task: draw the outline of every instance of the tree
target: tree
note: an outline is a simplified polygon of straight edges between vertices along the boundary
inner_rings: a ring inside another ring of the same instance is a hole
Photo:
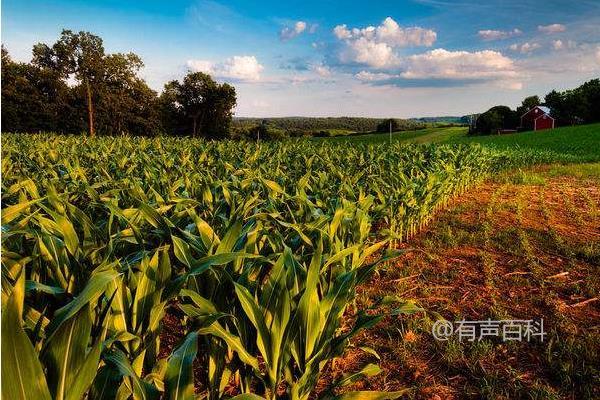
[[[378,124],[376,130],[381,133],[385,133],[390,131],[390,125],[391,127],[392,132],[393,132],[401,130],[400,123],[395,119],[385,119]]]
[[[535,95],[534,96],[530,96],[525,98],[522,102],[521,106],[518,107],[516,111],[519,117],[521,116],[534,107],[539,106],[541,103],[539,96]]]
[[[33,49],[33,64],[43,68],[48,68],[58,72],[66,79],[72,76],[84,86],[85,92],[88,116],[88,128],[90,136],[95,136],[93,94],[92,92],[104,74],[104,59],[105,55],[102,39],[88,32],[73,33],[69,30],[63,30],[60,39],[51,47],[42,43],[36,44]]]
[[[69,124],[67,128],[71,128],[75,120],[72,116],[73,110],[71,100],[71,94],[69,88],[54,71],[39,68],[30,64],[14,62],[10,57],[6,49],[2,46],[2,130],[7,131],[23,132],[52,131],[68,132],[64,125]]]
[[[133,53],[123,54],[105,54],[102,38],[87,32],[74,33],[69,30],[63,30],[58,41],[51,46],[41,43],[33,47],[33,64],[45,71],[52,71],[60,76],[63,81],[74,78],[78,83],[71,91],[76,104],[86,104],[88,133],[92,136],[98,131],[107,134],[131,133],[144,135],[156,133],[160,128],[160,124],[157,103],[157,96],[137,74],[144,65],[140,57]]]
[[[192,134],[192,136],[202,135],[215,138],[227,136],[233,115],[233,109],[236,104],[236,97],[235,88],[226,83],[219,84],[206,74],[201,72],[189,73],[184,77],[183,82],[173,81],[167,83],[159,101],[161,106],[163,125],[166,129],[177,134]]]
[[[103,74],[96,86],[98,95],[97,104],[97,125],[100,129],[108,134],[117,134],[130,133],[140,135],[152,135],[160,130],[160,123],[157,105],[157,93],[149,88],[143,79],[138,78],[137,73],[143,66],[142,60],[136,55],[132,53],[124,54],[118,53],[106,55],[104,59]]]
[[[581,115],[578,116],[586,123],[591,123],[600,122],[600,79],[593,79],[585,83],[575,90],[580,94],[577,97],[576,101],[579,101],[581,106]]]
[[[484,134],[484,135],[496,133],[500,129],[516,129],[519,122],[519,117],[515,111],[512,111],[508,106],[495,106],[479,116],[476,121],[475,132],[479,134]]]

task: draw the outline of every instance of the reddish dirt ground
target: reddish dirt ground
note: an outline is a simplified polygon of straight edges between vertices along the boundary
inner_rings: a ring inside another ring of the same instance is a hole
[[[490,182],[453,201],[446,211],[441,212],[427,229],[411,239],[405,246],[414,250],[380,270],[370,282],[362,288],[358,296],[365,305],[389,293],[415,301],[428,312],[406,317],[387,318],[384,323],[362,334],[355,344],[374,348],[381,357],[380,365],[385,372],[360,384],[362,389],[393,390],[412,386],[411,397],[421,399],[494,398],[530,397],[542,393],[541,398],[579,398],[600,395],[597,377],[597,370],[590,372],[585,369],[585,362],[598,362],[600,323],[600,216],[600,189],[597,181],[560,177],[547,179],[543,186]],[[438,314],[449,320],[544,319],[545,343],[510,343],[494,342],[471,344],[436,342],[430,332],[431,322]],[[356,350],[338,362],[328,375],[357,370],[367,362],[378,362],[372,355]],[[562,349],[570,342],[591,345],[579,353]],[[566,365],[576,379],[583,375],[581,384],[566,373],[562,376],[554,371]],[[560,355],[549,358],[548,352]]]

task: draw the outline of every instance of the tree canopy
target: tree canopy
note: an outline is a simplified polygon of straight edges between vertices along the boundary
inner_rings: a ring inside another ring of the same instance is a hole
[[[236,93],[234,87],[226,83],[219,84],[206,74],[199,71],[185,76],[182,82],[176,80],[168,82],[159,100],[161,107],[166,130],[180,134],[188,132],[195,136],[201,134],[208,137],[223,137],[227,135],[232,117],[232,111],[236,104]]]
[[[513,111],[507,106],[495,106],[479,116],[476,121],[476,131],[481,134],[488,134],[495,133],[499,130],[504,129],[516,129],[519,122],[519,117],[517,112]]]
[[[535,95],[534,96],[530,96],[525,98],[522,102],[522,104],[518,107],[516,111],[519,117],[521,116],[531,109],[532,108],[541,105],[541,102],[539,96]]]
[[[149,87],[139,74],[144,65],[142,59],[134,53],[106,53],[101,38],[88,32],[77,32],[63,30],[58,40],[52,46],[41,42],[33,46],[31,63],[14,62],[2,46],[2,130],[22,132],[53,131],[65,133],[80,133],[112,135],[122,134],[153,135],[160,133],[183,135],[204,135],[212,137],[223,137],[228,133],[236,101],[235,87],[227,84],[219,84],[206,74],[190,73],[181,82],[175,81],[167,83],[161,96]]]

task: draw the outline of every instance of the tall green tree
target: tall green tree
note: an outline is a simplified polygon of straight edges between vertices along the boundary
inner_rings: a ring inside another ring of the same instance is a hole
[[[97,86],[98,97],[96,106],[98,118],[97,125],[101,130],[108,134],[118,134],[129,133],[139,135],[152,135],[160,131],[160,123],[157,102],[157,93],[148,87],[147,83],[137,75],[143,64],[142,59],[133,53],[124,54],[118,53],[105,55],[103,65],[103,74]]]
[[[494,134],[500,129],[515,129],[519,123],[519,117],[517,113],[506,106],[495,106],[479,116],[476,121],[475,134]]]
[[[75,111],[72,105],[72,96],[68,86],[57,73],[51,70],[39,68],[31,64],[16,62],[12,60],[6,49],[2,46],[2,71],[1,78],[2,88],[1,92],[2,102],[1,112],[2,116],[2,130],[7,131],[22,132],[53,131],[64,132],[69,131],[76,126],[76,119],[73,115]]]
[[[88,128],[90,136],[95,136],[93,90],[99,82],[104,72],[104,63],[105,53],[102,38],[87,32],[74,33],[70,30],[63,30],[58,41],[51,46],[41,43],[35,45],[33,49],[33,64],[44,68],[48,68],[58,72],[65,78],[74,77],[85,89],[88,118]]]
[[[117,134],[130,133],[142,135],[154,134],[160,130],[160,122],[157,104],[157,94],[147,86],[146,82],[137,75],[144,65],[140,57],[133,53],[105,54],[102,38],[88,32],[75,33],[69,30],[63,30],[59,39],[51,46],[41,43],[33,47],[33,65],[60,75],[64,82],[73,79],[79,84],[72,88],[73,96],[78,104],[85,103],[88,133],[93,137],[97,131],[107,134]]]
[[[385,119],[379,123],[376,128],[377,132],[384,133],[389,132],[391,127],[392,132],[402,130],[402,127],[399,121],[395,119]]]
[[[593,123],[600,122],[600,79],[593,79],[585,83],[575,90],[579,91],[577,100],[581,102],[582,108],[580,116],[585,123]]]
[[[530,96],[525,98],[522,102],[522,103],[516,110],[519,117],[526,113],[528,111],[532,108],[540,105],[541,103],[539,96],[535,95],[534,96]]]
[[[189,134],[196,136],[201,135],[214,138],[224,137],[228,134],[233,114],[233,109],[236,104],[236,93],[234,87],[226,83],[220,84],[216,82],[207,74],[201,72],[187,73],[182,82],[175,80],[167,83],[160,98],[162,112],[163,126],[170,132],[182,135]]]

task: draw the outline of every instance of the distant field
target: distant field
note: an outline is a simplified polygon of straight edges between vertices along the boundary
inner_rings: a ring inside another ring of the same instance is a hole
[[[424,129],[392,132],[392,142],[411,143],[432,143],[447,140],[448,137],[461,136],[465,136],[468,128],[462,127],[448,127],[444,128],[436,127],[431,127]],[[340,142],[365,143],[388,143],[390,139],[388,133],[370,133],[370,134],[342,137],[328,138],[327,140]],[[322,140],[325,138],[316,138],[313,140]]]
[[[450,136],[444,143],[479,143],[483,145],[499,148],[513,148],[517,147],[533,149],[543,149],[562,154],[567,154],[575,156],[581,161],[596,161],[600,160],[600,124],[560,128],[550,131],[528,132],[507,135],[481,136],[474,137],[460,136]]]
[[[414,131],[396,132],[392,134],[392,142],[425,144],[429,143],[448,144],[463,144],[476,143],[499,149],[513,149],[518,148],[536,150],[542,150],[556,154],[557,161],[561,161],[561,156],[567,156],[566,161],[591,162],[600,160],[600,124],[560,128],[549,131],[527,132],[505,135],[479,136],[467,136],[467,127],[430,128]],[[314,140],[324,140],[353,143],[389,143],[389,134],[368,134],[368,135],[340,137],[326,139],[320,138]]]

